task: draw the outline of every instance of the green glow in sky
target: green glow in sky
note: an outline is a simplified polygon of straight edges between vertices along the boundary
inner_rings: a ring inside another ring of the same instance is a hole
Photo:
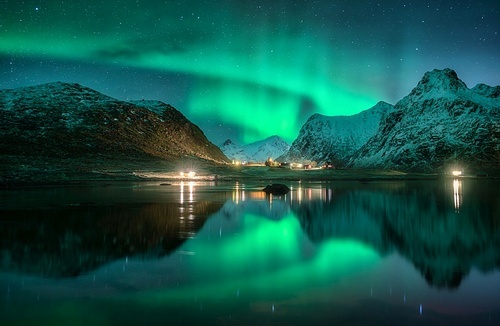
[[[424,2],[406,3],[394,0],[375,3],[368,1],[295,1],[283,0],[254,2],[238,0],[204,1],[185,0],[160,2],[128,0],[120,1],[4,1],[0,3],[0,86],[18,87],[51,81],[78,82],[120,99],[126,99],[130,96],[161,100],[175,106],[202,129],[217,144],[227,139],[227,132],[237,136],[236,142],[245,143],[277,134],[292,142],[304,122],[314,113],[329,115],[351,115],[370,108],[381,100],[394,104],[409,93],[426,71],[451,67],[472,87],[477,83],[498,84],[498,2],[483,2],[481,6],[443,1],[430,5]]]
[[[312,113],[332,115],[348,115],[367,109],[379,101],[378,94],[359,89],[359,85],[349,82],[348,63],[344,53],[333,50],[330,44],[340,41],[323,38],[319,29],[314,35],[309,33],[313,26],[304,22],[296,28],[290,29],[290,16],[274,17],[257,16],[258,20],[245,16],[244,7],[222,5],[218,10],[206,10],[205,6],[187,1],[178,6],[154,7],[147,5],[137,8],[136,2],[126,1],[120,6],[104,6],[100,3],[92,10],[83,5],[21,6],[4,17],[6,27],[0,40],[0,54],[56,60],[71,60],[89,63],[96,62],[117,66],[149,69],[153,71],[188,74],[193,77],[193,88],[187,91],[186,115],[196,121],[209,118],[241,128],[239,141],[245,143],[278,134],[290,142],[294,140],[301,126]],[[142,15],[130,15],[130,10],[141,9]],[[309,106],[304,109],[305,101]]]
[[[137,49],[131,48],[127,39],[111,38],[94,39],[86,35],[79,35],[66,40],[67,34],[56,37],[66,41],[45,42],[44,38],[32,36],[23,39],[15,35],[0,41],[0,47],[4,52],[17,53],[21,55],[50,56],[63,59],[83,60],[88,62],[98,60],[117,65],[163,71],[186,73],[196,77],[193,88],[189,91],[187,106],[190,112],[188,116],[199,119],[216,116],[222,123],[230,123],[242,127],[242,141],[246,143],[277,134],[290,142],[294,140],[301,126],[311,112],[305,112],[300,116],[304,103],[309,103],[313,112],[328,115],[349,115],[371,107],[378,101],[375,94],[367,95],[353,85],[341,85],[334,82],[333,72],[346,73],[335,67],[335,53],[329,53],[328,48],[312,50],[310,46],[314,41],[303,37],[298,39],[285,34],[276,39],[265,40],[261,43],[254,39],[256,47],[244,38],[235,42],[241,42],[221,51],[199,43],[192,49],[178,53],[159,53],[155,51],[136,53]],[[245,48],[245,55],[236,52],[235,48]],[[321,51],[320,60],[314,51]],[[112,49],[107,49],[111,43],[116,46]]]
[[[202,80],[193,91],[188,104],[192,109],[192,115],[202,117],[208,112],[216,115],[224,122],[242,126],[243,142],[246,143],[277,134],[290,141],[296,137],[296,129],[299,122],[296,112],[300,112],[301,96],[291,93],[279,91],[271,88],[256,86],[238,82]]]

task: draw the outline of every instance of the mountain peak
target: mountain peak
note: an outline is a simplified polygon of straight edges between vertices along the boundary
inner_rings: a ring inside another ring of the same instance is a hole
[[[58,81],[54,81],[56,82],[51,82],[44,84],[38,85],[40,86],[51,87],[55,88],[56,87],[60,88],[79,87],[84,87],[77,83],[66,82]]]
[[[31,105],[32,101],[39,102],[43,102],[50,106],[65,106],[69,103],[91,102],[104,101],[115,101],[117,100],[90,88],[81,85],[77,83],[59,82],[60,81],[42,84],[33,86],[29,86],[8,90],[3,90],[4,95],[9,94],[6,99],[9,105],[7,106],[14,105],[14,102],[24,103],[26,105]]]
[[[351,159],[351,167],[394,168],[406,170],[434,171],[447,168],[457,162],[464,166],[477,166],[481,168],[498,167],[498,142],[495,136],[496,129],[494,117],[498,113],[500,88],[480,84],[470,90],[458,77],[456,73],[450,69],[428,71],[411,93],[396,104],[396,110],[383,119],[376,135],[367,142]]]
[[[394,105],[391,105],[391,104],[384,101],[380,101],[376,103],[372,108],[380,108],[385,109],[390,108]]]
[[[319,114],[313,114],[302,127],[296,140],[295,140],[287,153],[278,159],[289,161],[296,161],[300,162],[309,161],[315,161],[319,163],[331,161],[337,166],[343,166],[354,152],[366,143],[371,137],[375,135],[379,127],[381,120],[394,109],[393,105],[380,101],[375,106],[351,116],[327,116]]]
[[[494,86],[494,87],[486,85],[482,83],[479,84],[477,84],[472,90],[473,92],[489,98],[499,98],[500,96],[500,86]]]
[[[222,147],[228,146],[232,144],[235,144],[229,139],[228,139],[222,143]]]
[[[281,137],[277,135],[272,135],[274,136],[270,136],[262,141],[263,142],[274,142],[283,143],[287,145],[288,145],[285,140]]]
[[[76,160],[82,157],[102,157],[106,159],[118,157],[126,157],[152,160],[168,158],[180,159],[189,156],[216,162],[227,162],[228,160],[218,148],[210,142],[199,128],[173,107],[158,101],[127,102],[112,98],[90,88],[74,83],[51,83],[0,91],[0,120],[4,122],[3,130],[8,130],[8,137],[0,134],[0,152],[15,156],[33,152],[53,158],[63,157]],[[16,145],[12,147],[12,139],[16,139]]]
[[[290,146],[280,136],[274,135],[262,140],[257,141],[241,146],[237,145],[228,138],[221,146],[221,149],[227,157],[233,160],[252,162],[265,162],[270,157],[274,159],[281,155],[288,150]]]
[[[52,82],[35,86],[30,86],[30,88],[37,89],[41,91],[46,91],[55,93],[59,92],[64,93],[69,93],[73,94],[80,93],[85,93],[89,94],[90,93],[98,94],[103,97],[104,95],[97,91],[88,87],[83,86],[77,83],[75,83],[56,81],[58,82]]]
[[[466,85],[463,81],[459,79],[455,71],[448,68],[442,70],[436,69],[426,72],[415,88],[414,88],[410,94],[412,96],[420,96],[426,93],[446,93],[450,92],[454,93],[468,89]]]

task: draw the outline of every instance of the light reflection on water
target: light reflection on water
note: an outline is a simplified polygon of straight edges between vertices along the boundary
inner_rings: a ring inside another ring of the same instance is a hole
[[[463,194],[462,193],[462,181],[458,179],[454,179],[453,182],[453,189],[454,203],[455,211],[458,213],[460,210],[462,199]]]
[[[335,323],[342,324],[458,324],[462,323],[499,324],[500,280],[500,209],[495,193],[498,188],[498,181],[457,179],[427,182],[329,183],[288,183],[292,191],[284,196],[266,196],[260,184],[175,183],[168,186],[145,184],[65,189],[9,191],[1,193],[0,202],[1,259],[0,288],[4,290],[4,300],[0,302],[0,322],[13,323],[71,322],[75,319],[100,324],[112,323],[253,324],[258,323],[311,324]],[[17,200],[31,204],[30,209],[22,209]],[[22,314],[28,308],[32,314]]]

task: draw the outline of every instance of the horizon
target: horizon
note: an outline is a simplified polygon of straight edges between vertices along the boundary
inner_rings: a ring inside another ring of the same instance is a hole
[[[485,83],[479,82],[471,86],[461,78],[459,74],[452,68],[445,67],[441,69],[435,68],[425,72],[408,93],[403,97],[399,99],[394,103],[390,103],[382,100],[378,101],[373,105],[356,113],[341,115],[327,115],[316,112],[311,112],[311,114],[299,128],[299,131],[311,117],[315,115],[321,115],[325,117],[344,117],[342,116],[350,117],[371,109],[382,102],[394,106],[402,99],[410,94],[411,90],[417,86],[424,76],[426,74],[435,71],[443,71],[447,69],[454,71],[457,75],[458,79],[464,82],[468,89],[472,89],[477,86]],[[242,147],[256,143],[261,142],[273,137],[278,137],[289,145],[291,146],[293,142],[297,139],[299,132],[297,132],[297,135],[289,141],[281,135],[277,134],[266,136],[260,139],[256,139],[246,143],[242,143],[237,140],[230,138],[221,138],[219,142],[215,142],[207,136],[204,130],[200,127],[208,140],[218,147],[222,147],[224,143],[228,140],[239,147]],[[3,90],[12,90],[20,88],[41,86],[51,84],[55,84],[59,83],[64,84],[77,84],[85,88],[89,88],[106,96],[122,101],[131,102],[144,100],[145,101],[161,102],[168,105],[172,104],[160,100],[147,98],[135,99],[125,99],[116,98],[100,91],[76,82],[60,81],[54,81],[39,84],[22,86],[15,88],[3,88]],[[178,108],[172,105],[176,109],[184,115],[188,120],[197,125],[193,120]],[[500,85],[488,85],[486,86],[495,87],[500,86]]]
[[[328,116],[354,115],[370,108],[380,101],[394,105],[414,88],[425,72],[450,67],[469,88],[481,83],[493,86],[500,84],[500,2],[484,1],[478,4],[473,1],[445,1],[434,4],[416,3],[410,4],[392,0],[376,4],[364,1],[352,3],[342,1],[263,1],[259,3],[240,1],[207,4],[185,1],[159,4],[124,1],[118,6],[113,2],[62,3],[49,0],[37,6],[18,2],[0,4],[0,30],[3,36],[0,40],[0,88],[8,89],[57,81],[78,83],[119,100],[158,100],[173,106],[202,129],[211,143],[220,144],[227,138],[244,145],[277,134],[290,144],[296,138],[301,127],[311,115],[316,113]]]

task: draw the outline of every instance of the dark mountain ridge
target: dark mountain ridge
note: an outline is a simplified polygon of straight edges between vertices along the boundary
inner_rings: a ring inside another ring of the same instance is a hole
[[[216,163],[229,162],[218,147],[208,141],[201,129],[191,122],[181,113],[170,105],[157,101],[120,101],[78,84],[62,83],[58,82],[29,87],[0,91],[0,155],[2,160],[17,159],[13,164],[35,164],[43,158],[50,160],[60,159],[67,160],[77,159],[82,165],[88,160],[89,164],[100,159],[111,160],[118,164],[135,160],[144,161],[158,160],[173,161],[185,158],[193,158]]]

